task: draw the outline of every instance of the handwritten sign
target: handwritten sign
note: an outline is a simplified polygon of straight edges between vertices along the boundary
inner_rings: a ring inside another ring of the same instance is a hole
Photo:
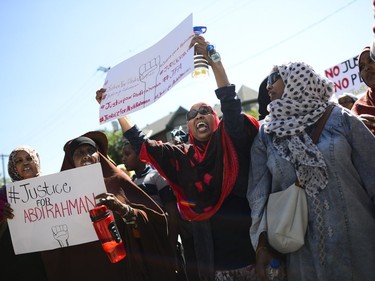
[[[357,55],[341,63],[329,68],[325,70],[325,76],[333,82],[335,87],[335,98],[339,97],[342,93],[351,93],[355,95],[358,95],[365,92],[367,88],[361,77],[359,73],[358,64],[358,60]]]
[[[194,48],[189,49],[190,42],[193,36],[192,14],[184,20],[184,21],[165,37],[152,47],[122,62],[109,70],[103,87],[107,89],[101,103],[99,112],[100,124],[102,124],[148,106],[155,102],[193,70],[193,56]]]
[[[99,163],[64,171],[58,173],[15,182],[6,185],[8,201],[11,205],[14,211],[14,218],[8,220],[13,246],[16,254],[19,254],[71,246],[98,240],[89,215],[89,210],[95,207],[95,196],[106,191],[101,167]]]

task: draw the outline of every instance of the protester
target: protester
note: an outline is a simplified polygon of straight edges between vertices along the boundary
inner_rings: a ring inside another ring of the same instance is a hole
[[[338,100],[338,104],[339,104],[344,107],[350,110],[351,110],[355,102],[357,101],[358,97],[353,94],[349,93],[343,93],[343,94],[339,96]]]
[[[107,191],[108,192],[97,196],[100,205],[104,204],[113,211],[116,223],[124,243],[127,256],[117,263],[111,263],[103,250],[100,242],[96,241],[79,245],[71,246],[43,252],[43,256],[48,275],[49,281],[62,280],[129,280],[137,281],[144,280],[160,280],[161,276],[165,280],[175,280],[172,252],[167,235],[167,223],[165,215],[158,205],[136,185],[130,179],[124,172],[119,169],[107,155],[108,147],[108,141],[104,133],[93,131],[67,142],[64,147],[65,154],[61,171],[100,162]]]
[[[177,259],[176,264],[176,268],[178,275],[178,280],[196,280],[197,273],[196,264],[196,260],[192,241],[191,237],[186,235],[186,224],[191,224],[187,221],[182,219],[177,207],[176,198],[168,182],[151,165],[140,160],[138,155],[128,140],[124,139],[124,142],[122,152],[122,160],[126,168],[129,172],[133,172],[132,180],[156,202],[164,211],[167,215],[168,223],[168,232],[172,248],[174,249]],[[181,240],[181,244],[178,240],[179,236]]]
[[[260,280],[266,280],[265,268],[275,253],[267,241],[267,229],[266,208],[269,194],[286,189],[297,180],[306,191],[308,210],[308,225],[304,245],[299,250],[285,255],[288,281],[321,280],[375,280],[375,241],[373,237],[375,230],[375,177],[371,176],[375,168],[374,154],[375,148],[375,138],[358,118],[342,107],[335,106],[315,146],[310,138],[316,123],[330,104],[329,100],[334,91],[333,83],[317,73],[307,64],[302,61],[275,66],[269,76],[267,88],[271,101],[268,107],[269,113],[257,136],[254,141],[251,152],[251,167],[249,179],[248,196],[252,212],[252,225],[250,231],[252,242],[257,254],[257,270]]]
[[[180,229],[184,255],[186,265],[186,269],[189,281],[199,280],[199,274],[197,266],[197,259],[196,252],[194,246],[193,227],[191,222],[182,218],[181,217],[180,224]],[[171,130],[172,143],[176,145],[186,143],[184,144],[189,144],[189,134],[184,131],[180,125],[179,128]]]
[[[14,218],[13,210],[7,201],[6,190],[6,186],[0,187],[0,249],[1,271],[2,276],[8,280],[47,280],[47,278],[43,262],[41,257],[40,252],[35,252],[16,255],[13,246],[7,220]],[[10,153],[8,163],[8,173],[13,183],[14,182],[41,176],[40,158],[36,150],[28,146],[18,146]]]
[[[125,166],[124,164],[119,164],[116,166],[130,177],[132,178],[134,174],[134,172],[132,171],[128,171]]]
[[[170,184],[175,193],[180,211],[184,218],[192,221],[195,246],[201,280],[253,280],[255,273],[254,267],[255,259],[255,254],[249,239],[249,228],[251,224],[251,212],[246,196],[250,149],[254,137],[257,133],[259,124],[254,118],[241,113],[241,102],[236,94],[234,85],[230,84],[221,61],[214,63],[207,53],[208,42],[201,36],[194,36],[190,45],[195,47],[195,52],[203,55],[210,65],[215,77],[218,88],[215,93],[221,102],[222,121],[207,103],[200,102],[193,105],[187,115],[190,143],[183,143],[178,145],[147,139],[141,131],[126,116],[118,119],[125,136],[131,143],[139,155],[141,160],[151,163]],[[97,101],[101,102],[105,89],[99,89],[97,93]]]
[[[258,111],[259,115],[258,120],[260,124],[263,123],[264,118],[268,115],[268,112],[267,107],[270,102],[270,98],[268,95],[267,87],[267,83],[268,75],[261,83],[259,87],[258,94],[258,99],[257,97],[258,103],[258,107],[259,105]]]
[[[364,82],[368,87],[366,93],[357,100],[354,104],[352,109],[351,109],[354,114],[358,116],[371,131],[375,135],[375,78],[372,76],[375,71],[375,62],[371,59],[370,54],[370,47],[366,46],[358,56],[358,64],[360,75]]]

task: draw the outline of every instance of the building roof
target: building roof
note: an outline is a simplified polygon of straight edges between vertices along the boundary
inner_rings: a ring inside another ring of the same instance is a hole
[[[237,94],[239,98],[240,98],[243,103],[250,101],[252,101],[257,100],[258,96],[258,92],[244,85],[242,85],[239,90]]]
[[[173,121],[177,115],[185,114],[189,111],[188,110],[180,106],[179,107],[176,111],[172,112],[158,120],[153,123],[146,125],[142,130],[146,135],[150,134],[153,135],[157,134],[165,130],[167,129],[165,128],[172,130],[173,128]]]

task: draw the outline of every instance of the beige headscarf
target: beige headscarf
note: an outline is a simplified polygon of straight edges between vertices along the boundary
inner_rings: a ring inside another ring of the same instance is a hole
[[[18,173],[16,169],[16,165],[15,160],[16,154],[21,151],[24,151],[29,154],[35,164],[37,169],[37,173],[36,176],[40,176],[41,172],[40,163],[40,159],[39,155],[36,150],[31,147],[27,146],[23,145],[25,146],[20,146],[15,148],[11,153],[9,157],[8,164],[8,173],[13,182],[18,181],[23,179]]]

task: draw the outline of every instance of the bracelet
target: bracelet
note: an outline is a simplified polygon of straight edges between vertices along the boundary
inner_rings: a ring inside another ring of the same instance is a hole
[[[136,218],[133,208],[128,205],[126,205],[127,211],[122,216],[125,220],[127,224],[135,224]]]
[[[220,55],[215,49],[213,45],[209,44],[208,46],[207,44],[207,50],[209,58],[215,63],[219,62],[221,60],[221,56]]]
[[[217,52],[213,53],[209,53],[209,56],[211,60],[215,63],[219,62],[221,59],[221,57],[219,53]]]
[[[256,253],[256,258],[257,258],[259,251],[264,249],[268,251],[268,248],[265,246],[261,246],[257,248]]]

